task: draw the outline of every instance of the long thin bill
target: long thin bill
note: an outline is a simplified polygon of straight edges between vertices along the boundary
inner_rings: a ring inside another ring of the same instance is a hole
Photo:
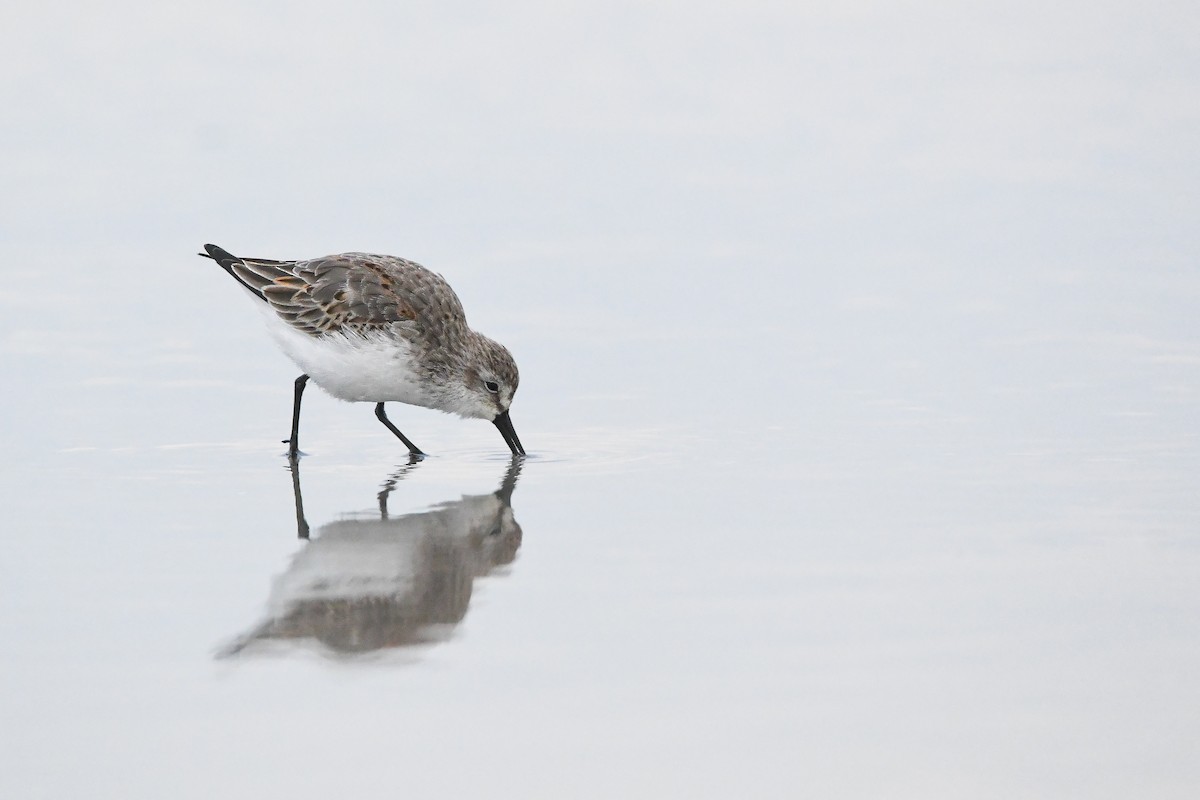
[[[493,423],[501,433],[506,443],[514,455],[525,455],[525,451],[522,446],[513,427],[508,411],[505,411],[494,418]]]

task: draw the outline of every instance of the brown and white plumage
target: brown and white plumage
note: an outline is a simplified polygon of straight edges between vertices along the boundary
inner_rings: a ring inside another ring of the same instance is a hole
[[[466,330],[465,313],[456,295],[443,278],[416,263],[400,258],[359,253],[348,253],[303,261],[272,261],[246,258],[230,261],[228,270],[244,285],[267,301],[281,318],[301,331],[312,335],[349,330],[362,333],[399,323],[416,322],[422,330],[440,340],[460,336]]]
[[[469,328],[461,303],[449,284],[440,276],[414,262],[391,256],[347,252],[298,262],[237,257],[210,243],[206,253],[264,304],[271,330],[279,346],[306,374],[297,380],[291,452],[296,452],[299,399],[308,376],[333,396],[351,402],[377,402],[376,415],[415,452],[419,452],[385,417],[382,403],[392,401],[433,408],[467,417],[492,419],[515,454],[524,454],[507,414],[520,378],[516,365],[507,348]]]

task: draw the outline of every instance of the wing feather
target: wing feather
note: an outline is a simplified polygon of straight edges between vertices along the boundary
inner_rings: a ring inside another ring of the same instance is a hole
[[[209,255],[245,286],[266,301],[281,318],[300,331],[315,336],[336,332],[366,332],[388,328],[417,328],[430,345],[464,333],[467,329],[461,303],[444,279],[414,262],[390,256],[348,253],[303,261],[282,261],[236,257],[213,245],[206,245]]]

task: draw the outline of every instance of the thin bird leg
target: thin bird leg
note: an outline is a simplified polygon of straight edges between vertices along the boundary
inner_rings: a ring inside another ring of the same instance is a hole
[[[407,446],[411,454],[417,456],[421,456],[425,455],[420,449],[404,436],[404,434],[393,425],[387,417],[384,408],[384,402],[379,402],[376,406],[375,413],[378,419],[396,436]]]
[[[282,441],[289,444],[288,457],[295,460],[299,455],[298,442],[298,429],[302,395],[306,384],[309,379],[308,374],[303,374],[296,379],[294,385],[294,395],[293,414],[290,438]]]
[[[407,463],[392,473],[384,483],[377,497],[379,505],[381,519],[386,521],[389,517],[388,506],[388,497],[399,481],[403,480],[414,467],[422,461],[422,457],[410,452]]]
[[[310,528],[305,516],[300,482],[299,465],[298,459],[290,458],[288,468],[291,475],[294,498],[298,538],[306,540],[310,538]]]

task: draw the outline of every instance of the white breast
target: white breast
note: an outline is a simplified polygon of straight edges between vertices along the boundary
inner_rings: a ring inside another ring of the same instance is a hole
[[[316,337],[298,331],[268,310],[268,327],[277,343],[286,355],[320,387],[336,398],[353,402],[400,402],[428,407],[431,399],[412,364],[411,347],[402,339],[382,334],[363,336],[356,334],[332,334]]]

